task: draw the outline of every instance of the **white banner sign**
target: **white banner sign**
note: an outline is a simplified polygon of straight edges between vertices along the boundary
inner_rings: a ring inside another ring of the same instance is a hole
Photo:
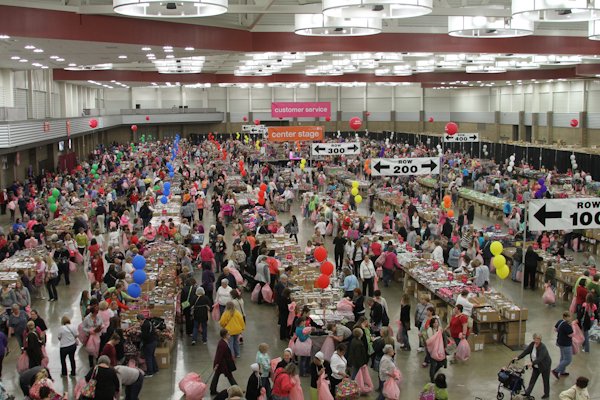
[[[413,158],[383,159],[379,158],[372,160],[372,176],[395,176],[418,175],[439,174],[440,170],[440,158]]]
[[[556,199],[538,199],[529,201],[529,229],[533,231],[555,230],[594,229],[600,228],[600,198],[592,198]]]
[[[242,125],[242,131],[244,132],[248,132],[252,134],[264,134],[268,133],[268,129],[267,129],[266,125]]]
[[[360,142],[346,142],[344,143],[320,143],[312,144],[312,151],[314,155],[353,155],[360,154]]]
[[[444,133],[444,141],[450,143],[460,143],[475,142],[479,142],[479,133],[457,133],[453,135],[450,135],[446,133]]]

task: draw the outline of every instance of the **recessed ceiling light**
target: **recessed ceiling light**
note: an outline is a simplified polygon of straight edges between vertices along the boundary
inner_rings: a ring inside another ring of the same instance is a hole
[[[174,47],[170,46],[163,46],[163,49],[171,49]]]
[[[173,49],[166,48],[165,47],[164,52],[173,52]]]
[[[43,66],[40,68],[44,69],[48,69],[50,67],[47,66]]]
[[[45,51],[42,49],[35,49],[34,52],[37,53],[41,53]]]
[[[9,39],[10,37],[11,36],[5,35],[0,35],[0,39]]]
[[[55,60],[58,62],[63,62],[66,60],[62,58],[59,58]]]
[[[167,55],[166,58],[170,59],[174,58],[174,55]]]
[[[67,65],[70,67],[73,67],[77,65],[75,63],[71,63]]]
[[[24,47],[26,48],[24,49],[35,49],[35,46],[30,45],[28,45]]]
[[[28,60],[26,59],[20,59],[19,62],[28,62]]]
[[[18,56],[12,56],[11,59],[15,60],[19,60],[21,58]]]
[[[125,55],[119,55],[118,58],[121,59],[125,59],[128,57]]]
[[[152,49],[149,47],[144,47],[140,50],[145,51],[149,51]]]
[[[57,56],[53,55],[53,56],[48,57],[51,59],[57,59],[61,57]]]
[[[153,56],[152,57],[148,57],[149,60],[154,60],[157,58]]]
[[[111,83],[115,83],[116,81],[115,80],[111,80]]]
[[[191,51],[195,50],[194,47],[185,47],[186,52],[187,51]]]
[[[151,53],[146,54],[147,57],[154,57],[155,55]]]

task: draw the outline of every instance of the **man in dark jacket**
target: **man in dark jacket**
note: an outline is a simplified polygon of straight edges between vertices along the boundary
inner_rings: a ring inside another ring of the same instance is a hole
[[[228,284],[233,290],[237,290],[237,283],[235,278],[228,267],[224,267],[226,268],[223,268],[223,272],[218,278],[216,282],[218,282],[219,286],[223,279],[227,279],[229,283]]]
[[[474,218],[474,213],[475,211],[474,206],[470,200],[468,203],[468,206],[467,217],[469,225],[473,224]]]
[[[141,331],[140,338],[142,341],[142,349],[146,363],[147,371],[145,377],[151,377],[154,373],[158,373],[158,366],[155,354],[155,350],[158,343],[158,339],[154,328],[150,320],[148,320],[142,313],[138,313],[137,319],[141,326]]]
[[[387,327],[389,324],[389,318],[386,311],[381,304],[377,302],[370,296],[367,300],[367,304],[371,309],[371,323],[375,331],[379,331],[383,327]]]

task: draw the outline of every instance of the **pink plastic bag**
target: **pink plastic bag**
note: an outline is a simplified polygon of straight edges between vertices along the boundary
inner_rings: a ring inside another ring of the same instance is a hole
[[[298,339],[295,342],[294,354],[298,356],[300,356],[311,357],[312,341],[310,338],[308,338],[303,342]]]
[[[96,281],[95,276],[92,272],[88,272],[88,276],[90,280],[91,283],[94,283]]]
[[[43,354],[43,358],[41,362],[41,366],[45,368],[47,368],[49,363],[49,358],[47,354],[45,346],[41,346],[41,349]]]
[[[461,340],[458,346],[457,345],[457,350],[454,356],[458,359],[465,361],[469,359],[471,351],[470,349],[470,345],[468,344],[467,340]]]
[[[288,311],[289,311],[288,315],[287,324],[286,326],[290,326],[294,323],[293,322],[295,315],[296,304],[297,303],[293,302],[288,305]]]
[[[360,369],[355,379],[355,380],[359,387],[362,395],[368,394],[373,391],[374,387],[371,379],[366,365],[363,365]]]
[[[87,383],[85,379],[81,379],[76,385],[74,391],[74,395],[76,400],[80,398],[81,392],[83,388]]]
[[[320,351],[322,352],[326,361],[330,362],[331,358],[335,351],[335,345],[334,341],[332,337],[328,337],[324,342],[322,346]]]
[[[318,395],[319,400],[333,400],[333,397],[329,388],[329,384],[330,384],[329,380],[326,380],[325,375],[326,374],[321,374],[318,379],[317,383],[317,387]]]
[[[338,302],[337,305],[337,310],[342,311],[353,311],[354,305],[351,301],[346,298],[344,298]]]
[[[397,342],[400,344],[404,344],[404,339],[402,333],[402,322],[398,320],[396,320],[396,323],[398,327],[398,331],[396,337]]]
[[[261,387],[260,392],[261,393],[257,399],[258,400],[266,400],[265,396],[266,392],[266,389],[263,387]]]
[[[218,302],[217,303],[213,305],[213,308],[211,313],[213,320],[213,321],[218,322],[220,321],[221,315]]]
[[[79,251],[75,251],[74,259],[76,264],[81,266],[84,264],[84,260],[83,256]]]
[[[577,355],[580,351],[583,344],[585,340],[585,338],[578,324],[579,323],[573,323],[572,327],[574,332],[574,336],[572,338],[572,345],[573,355]]]
[[[19,374],[19,375],[23,373],[29,369],[29,360],[26,352],[25,352],[23,353],[22,353],[18,360],[17,365],[17,370]]]
[[[403,376],[400,370],[398,369],[397,368],[394,372],[394,376],[396,383],[399,388],[401,388],[403,381]]]
[[[240,273],[237,269],[234,268],[230,268],[230,272],[231,272],[235,279],[237,284],[239,285],[243,284],[243,279]]]
[[[290,340],[288,344],[288,348],[292,350],[292,355],[293,357],[296,353],[295,348],[295,343],[297,338],[298,337],[294,334]]]
[[[263,300],[269,303],[273,303],[273,294],[272,289],[271,289],[269,284],[267,283],[262,287],[261,291],[263,298]]]
[[[70,272],[74,272],[76,271],[76,267],[75,263],[74,263],[71,261],[69,261],[69,268]]]
[[[291,379],[295,384],[294,387],[290,390],[289,397],[290,400],[304,400],[303,389],[302,391],[301,383],[298,374]]]
[[[251,300],[255,302],[258,302],[259,300],[259,294],[261,290],[261,288],[260,284],[257,283],[251,295]]]
[[[85,331],[83,331],[82,327],[82,323],[80,323],[78,327],[78,338],[79,336],[80,343],[85,344],[86,335],[87,335]]]
[[[571,314],[575,314],[577,310],[577,307],[576,300],[577,299],[573,298],[570,308],[570,310]]]
[[[516,278],[517,282],[522,282],[522,271],[517,271]]]
[[[546,290],[543,295],[542,298],[544,304],[551,304],[555,303],[555,295],[553,291],[550,287],[546,285]]]
[[[391,325],[392,324],[388,324],[388,329],[391,337],[395,336],[394,335],[393,329]]]
[[[100,338],[98,334],[93,332],[91,332],[89,336],[89,338],[85,347],[86,352],[94,357],[98,357],[99,351],[100,342]]]
[[[443,332],[440,328],[433,336],[426,341],[427,347],[428,352],[429,351],[430,355],[434,360],[438,361],[442,361],[445,357],[445,350],[443,340]]]
[[[374,291],[379,290],[378,285],[379,277],[376,275],[374,278]]]
[[[400,389],[397,384],[395,379],[393,377],[389,377],[385,382],[383,386],[383,395],[386,399],[397,400],[399,399],[400,395]]]
[[[271,379],[273,379],[274,371],[276,370],[277,366],[282,360],[281,356],[277,358],[273,359],[270,362],[271,368],[270,375]]]
[[[333,230],[333,224],[330,222],[326,228],[325,235],[328,236],[332,236]]]
[[[206,393],[206,385],[201,381],[201,377],[197,374],[192,372],[187,375],[180,381],[179,386],[180,390],[184,392],[186,396],[186,400],[202,400]]]

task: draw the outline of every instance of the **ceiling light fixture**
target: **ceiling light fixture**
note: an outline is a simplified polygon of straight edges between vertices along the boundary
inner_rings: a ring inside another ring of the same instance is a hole
[[[151,47],[142,47],[141,50],[144,51],[151,51]]]
[[[496,73],[502,73],[506,72],[506,69],[493,66],[479,65],[476,65],[472,66],[467,66],[466,69],[466,73],[485,73],[489,74]]]
[[[513,17],[518,17],[533,21],[546,22],[559,22],[588,21],[600,18],[600,0],[512,0],[512,11]]]
[[[127,56],[125,55],[119,55],[118,58],[121,59],[127,59]]]
[[[219,15],[227,12],[228,8],[228,0],[179,0],[175,1],[161,0],[113,0],[113,9],[116,13],[130,16],[141,17],[172,18],[183,18],[202,17]]]
[[[361,36],[379,34],[382,30],[382,20],[371,18],[336,18],[327,16],[320,14],[295,14],[295,33],[299,35],[310,36]]]
[[[112,69],[113,65],[112,63],[104,63],[106,64],[86,65],[81,65],[69,64],[69,66],[64,70],[78,71],[99,70],[108,70]]]
[[[11,59],[14,60],[18,60],[21,58],[18,56],[12,56]]]
[[[34,49],[33,51],[36,53],[41,53],[45,51],[42,49]]]
[[[408,18],[426,15],[431,13],[433,9],[433,0],[323,0],[323,13],[329,17],[347,18]]]
[[[196,49],[193,47],[185,47],[185,49],[183,50],[188,51],[193,51]]]
[[[10,36],[6,35],[0,35],[0,39],[10,39]]]
[[[27,49],[35,49],[35,46],[29,45],[28,45],[23,48]]]
[[[63,62],[66,60],[63,58],[59,58],[55,60],[58,62]]]
[[[519,19],[476,16],[478,17],[466,16],[448,16],[448,34],[453,37],[476,38],[497,38],[520,37],[534,34],[534,22],[518,18]]]
[[[61,57],[57,56],[53,55],[53,56],[48,57],[51,59],[57,59]]]
[[[600,20],[592,20],[594,21],[589,21],[589,39],[592,40],[600,40]]]

